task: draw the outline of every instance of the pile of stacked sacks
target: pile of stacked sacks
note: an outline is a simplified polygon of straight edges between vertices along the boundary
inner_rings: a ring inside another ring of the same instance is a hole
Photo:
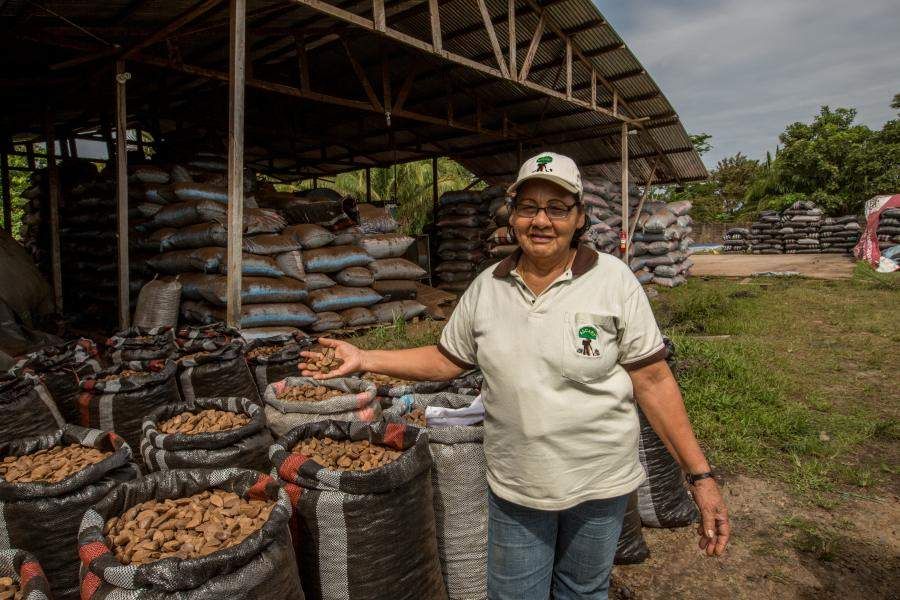
[[[784,210],[781,216],[782,222],[778,233],[782,240],[785,253],[790,254],[820,253],[819,235],[824,213],[822,209],[817,207],[812,201],[797,201],[788,208]]]
[[[882,251],[900,244],[900,208],[890,208],[885,210],[881,213],[876,231],[879,248]]]
[[[653,202],[644,205],[650,212],[643,212],[638,216],[637,227],[633,240],[630,266],[641,283],[651,283],[668,287],[674,287],[684,284],[693,264],[689,257],[692,252],[691,247],[692,220],[689,214],[692,206],[688,200],[669,203]]]
[[[761,212],[756,222],[751,225],[750,232],[751,252],[754,254],[781,254],[784,250],[782,240],[778,232],[781,227],[781,218],[777,211],[766,210]]]
[[[861,234],[861,228],[856,216],[851,215],[836,217],[826,217],[820,227],[819,242],[822,253],[844,254],[850,253],[858,242]],[[900,233],[900,226],[897,231]]]
[[[510,200],[507,196],[504,187],[498,187],[485,189],[498,191],[491,192],[492,196],[489,202],[488,210],[490,217],[487,225],[488,229],[488,234],[485,244],[485,252],[487,256],[486,265],[495,263],[512,254],[518,247],[513,233],[509,224],[511,205]]]
[[[725,253],[745,253],[750,250],[750,230],[746,228],[735,227],[727,229],[723,237]]]
[[[493,187],[482,191],[455,191],[445,192],[440,198],[435,219],[438,238],[437,254],[440,260],[434,270],[435,276],[440,282],[437,287],[446,291],[463,292],[475,277],[484,256],[483,252],[484,236],[489,219],[488,212],[492,200],[503,197],[503,188]]]
[[[600,252],[619,256],[620,233],[622,222],[622,202],[621,185],[610,181],[583,179],[584,190],[583,199],[589,228],[582,236],[582,242]],[[640,200],[640,195],[636,186],[629,186],[629,214],[634,215]]]

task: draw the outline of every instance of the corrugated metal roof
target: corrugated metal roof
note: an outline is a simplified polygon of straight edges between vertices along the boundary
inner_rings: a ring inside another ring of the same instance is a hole
[[[382,58],[386,57],[393,101],[411,69],[420,69],[403,108],[424,116],[417,119],[394,117],[389,125],[385,115],[278,94],[247,86],[247,144],[256,168],[286,177],[337,172],[442,154],[454,157],[487,180],[505,179],[516,171],[518,155],[550,149],[569,153],[587,171],[618,180],[620,124],[615,118],[407,47],[362,28],[348,25],[290,0],[247,0],[248,49],[254,79],[298,89],[297,38],[307,41],[313,91],[367,102],[338,36],[346,42],[380,99],[383,95]],[[110,113],[112,44],[127,48],[198,5],[201,0],[109,0],[100,4],[86,0],[44,0],[40,6],[16,0],[4,4],[0,18],[11,35],[1,41],[0,78],[15,85],[3,87],[11,109],[1,116],[6,131],[40,131],[40,110],[34,109],[35,94],[46,95],[54,105],[57,128],[65,131],[97,124]],[[522,66],[538,17],[532,6],[539,6],[548,21],[528,79],[559,91],[565,91],[564,42],[553,33],[554,27],[566,33],[599,75],[613,83],[627,117],[642,120],[639,133],[630,137],[632,178],[644,178],[663,152],[656,180],[668,182],[702,179],[708,176],[671,104],[590,0],[518,0],[516,29],[518,68]],[[227,109],[223,81],[185,73],[182,64],[219,72],[227,71],[227,2],[222,1],[198,18],[145,49],[129,63],[129,114],[150,129],[162,121],[161,134],[214,146],[223,142]],[[444,49],[493,68],[498,67],[476,3],[469,0],[440,0]],[[417,0],[385,0],[388,27],[431,43],[428,3]],[[485,0],[504,55],[508,57],[507,0]],[[590,68],[573,61],[573,98],[590,100]],[[344,9],[371,18],[371,2],[360,0],[327,0]],[[597,104],[610,108],[613,94],[604,86],[597,85]],[[452,106],[454,126],[431,121],[449,117],[448,101]],[[504,115],[509,126],[508,135],[502,136]]]

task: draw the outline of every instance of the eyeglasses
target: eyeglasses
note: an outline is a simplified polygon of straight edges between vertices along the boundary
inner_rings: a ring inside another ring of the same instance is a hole
[[[543,207],[532,201],[525,201],[514,204],[514,209],[517,215],[526,218],[535,218],[539,212],[544,211],[550,220],[563,220],[567,219],[572,210],[578,205],[576,204],[567,204],[561,201],[552,201],[548,202],[547,206]]]

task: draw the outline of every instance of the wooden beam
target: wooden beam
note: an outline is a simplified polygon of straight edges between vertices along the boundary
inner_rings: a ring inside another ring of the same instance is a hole
[[[0,177],[2,177],[2,208],[4,223],[4,228],[9,235],[12,235],[12,202],[10,184],[10,177],[9,164],[7,150],[7,139],[0,140]]]
[[[505,79],[510,79],[509,71],[493,25],[492,18],[488,10],[484,0],[476,0],[478,5],[491,46],[494,52],[494,56],[501,73]]]
[[[442,36],[439,6],[438,0],[428,0],[428,5],[430,17],[432,40],[432,44],[436,53],[440,53],[442,50]]]
[[[518,77],[518,81],[523,82],[527,79],[529,72],[535,57],[536,53],[541,42],[544,26],[544,18],[543,13],[541,13],[530,43]]]
[[[383,32],[387,29],[384,0],[373,0],[373,13],[374,29],[379,32]]]
[[[366,193],[366,201],[371,203],[372,199],[371,174],[371,168],[366,167],[365,171]]]
[[[122,51],[120,55],[120,59],[126,59],[142,49],[157,43],[163,40],[185,25],[195,20],[220,4],[224,0],[206,0],[184,12],[175,19],[143,40]]]
[[[246,0],[230,0],[229,15],[229,66],[228,85],[229,91],[227,184],[228,192],[227,221],[227,296],[226,319],[228,326],[240,328],[241,315],[243,217],[244,135],[246,24]]]
[[[572,42],[570,37],[565,37],[565,61],[566,93],[567,100],[572,98],[572,77],[573,73],[572,66]],[[595,104],[591,107],[596,108]]]
[[[309,64],[306,49],[306,41],[300,36],[295,36],[294,40],[297,49],[300,85],[300,89],[304,91],[310,91],[310,79]]]
[[[365,72],[360,64],[354,57],[346,41],[342,38],[341,42],[353,70],[358,80],[362,87],[365,94],[373,108],[379,112],[384,112],[384,107],[379,100]]]
[[[596,70],[592,68],[590,78],[590,89],[591,103],[592,107],[596,108],[597,102]]]
[[[509,57],[509,72],[512,80],[517,81],[518,79],[517,43],[516,30],[516,0],[508,0],[508,10],[507,14],[508,20],[508,31],[509,43],[508,47]]]
[[[392,113],[402,109],[411,91],[412,85],[419,70],[419,66],[417,62],[409,71],[402,85],[392,108]]]
[[[62,277],[59,231],[59,211],[60,185],[58,167],[56,163],[55,146],[55,134],[53,124],[53,115],[48,107],[44,114],[44,135],[46,147],[46,154],[48,177],[50,234],[51,246],[51,279],[55,306],[58,313],[62,314],[63,310]]]
[[[116,64],[115,82],[116,112],[116,191],[117,241],[118,322],[120,330],[127,328],[130,323],[130,291],[128,193],[127,138],[126,83],[129,77],[123,60],[118,60]]]
[[[629,141],[629,128],[627,123],[623,123],[621,127],[621,188],[622,210],[621,238],[622,244],[622,258],[625,263],[629,265],[629,250],[630,246],[627,234],[629,230]]]

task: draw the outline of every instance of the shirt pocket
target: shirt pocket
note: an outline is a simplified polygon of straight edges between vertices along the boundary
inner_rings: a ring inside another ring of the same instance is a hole
[[[605,379],[612,373],[618,359],[618,343],[617,338],[618,318],[612,315],[605,315],[593,313],[570,312],[566,313],[564,342],[561,365],[563,377],[579,383],[589,384]]]

